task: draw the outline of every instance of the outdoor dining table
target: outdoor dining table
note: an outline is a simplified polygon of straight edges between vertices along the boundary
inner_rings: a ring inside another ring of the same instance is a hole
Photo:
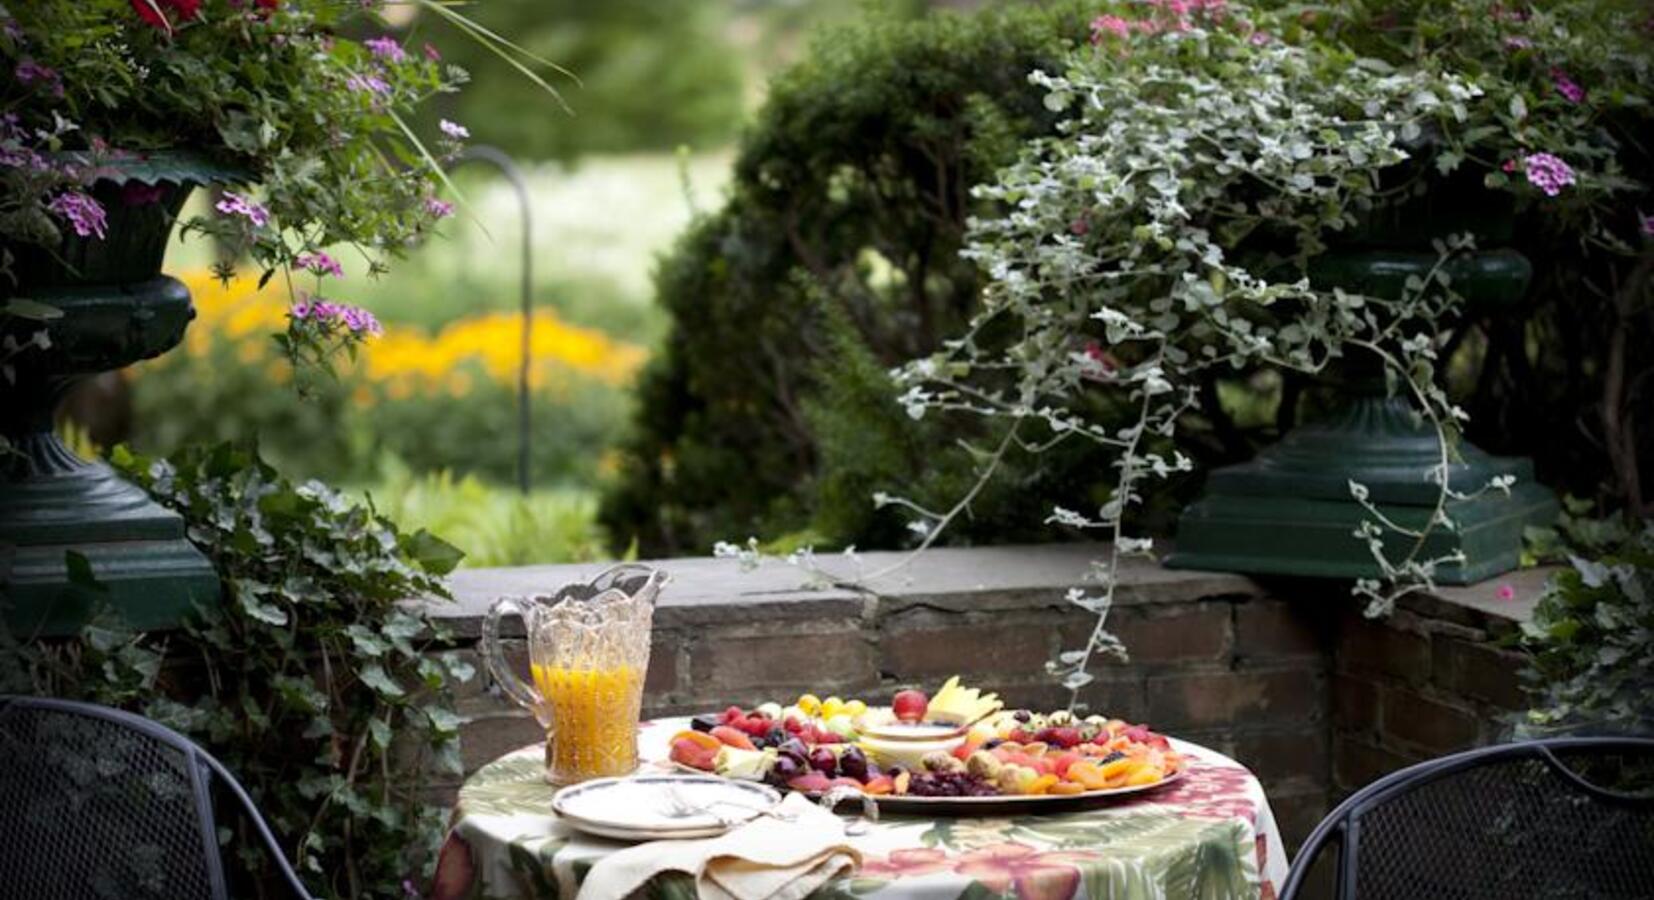
[[[1126,898],[1274,898],[1287,873],[1287,857],[1266,796],[1253,773],[1228,757],[1190,742],[1173,739],[1175,748],[1189,757],[1188,772],[1175,783],[1078,811],[997,817],[927,817],[884,815],[870,828],[849,840],[864,856],[856,875],[833,882],[815,895],[900,900],[1007,897],[1031,900]],[[550,807],[555,788],[544,781],[544,747],[537,744],[514,751],[480,768],[462,785],[435,876],[434,899],[573,898],[594,862],[628,844],[582,834],[560,820]],[[664,767],[670,735],[688,727],[688,719],[672,718],[643,722],[639,739],[644,768]],[[651,885],[654,896],[692,897],[692,880],[661,878]]]

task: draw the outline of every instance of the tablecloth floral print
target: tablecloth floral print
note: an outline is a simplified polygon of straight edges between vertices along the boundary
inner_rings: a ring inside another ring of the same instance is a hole
[[[1278,829],[1258,781],[1249,771],[1218,753],[1178,741],[1191,760],[1189,772],[1178,783],[1096,809],[1079,812],[999,818],[943,818],[887,817],[854,842],[864,855],[864,865],[854,877],[838,881],[816,895],[837,900],[866,897],[872,900],[1105,900],[1200,897],[1209,900],[1273,900],[1287,868]],[[514,752],[478,770],[462,788],[449,835],[441,851],[431,897],[435,900],[573,900],[592,862],[624,845],[578,833],[559,822],[549,808],[554,789],[542,780],[543,749],[536,746]],[[656,879],[649,894],[668,900],[686,900],[694,894],[693,882],[685,877]],[[663,758],[664,752],[650,754],[652,738],[672,732],[674,723],[662,722],[644,731],[644,758]]]

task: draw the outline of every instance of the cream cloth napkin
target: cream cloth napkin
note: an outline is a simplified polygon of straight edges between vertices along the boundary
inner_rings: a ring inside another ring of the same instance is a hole
[[[838,875],[855,871],[862,857],[846,840],[843,820],[797,794],[789,794],[776,810],[782,815],[796,817],[790,822],[763,815],[718,837],[695,840],[664,840],[638,844],[602,858],[590,870],[580,888],[576,900],[620,900],[640,888],[659,872],[680,871],[695,877],[699,897],[714,900],[799,900]]]

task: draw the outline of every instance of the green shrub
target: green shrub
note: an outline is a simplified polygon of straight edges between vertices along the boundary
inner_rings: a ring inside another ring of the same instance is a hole
[[[823,529],[829,542],[896,542],[900,523],[875,513],[864,487],[897,478],[910,496],[942,496],[968,476],[973,457],[954,442],[980,434],[960,424],[886,443],[901,412],[881,383],[881,369],[935,348],[958,329],[974,306],[980,276],[957,255],[966,218],[978,209],[968,190],[1014,156],[1021,139],[1049,130],[1053,118],[1027,80],[1029,70],[1059,65],[1063,46],[1085,39],[1093,5],[1064,2],[989,8],[972,14],[936,14],[911,22],[884,15],[820,34],[806,60],[774,80],[767,103],[743,139],[728,202],[695,223],[658,267],[657,298],[673,318],[673,329],[642,379],[635,434],[621,463],[622,479],[605,497],[599,516],[616,542],[639,541],[644,555],[706,551],[715,540]],[[1038,520],[997,514],[993,523],[963,523],[954,537],[1007,536]],[[1013,476],[999,490],[1025,497],[1028,479],[1077,477],[1046,460],[1046,468]],[[855,338],[834,337],[821,306],[837,308]]]

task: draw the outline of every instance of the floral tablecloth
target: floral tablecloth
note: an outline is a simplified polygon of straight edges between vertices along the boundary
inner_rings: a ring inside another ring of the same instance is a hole
[[[838,881],[816,895],[834,898],[973,900],[1005,896],[1027,900],[1092,900],[1274,898],[1288,865],[1274,817],[1256,777],[1229,757],[1179,740],[1174,745],[1191,759],[1188,775],[1173,785],[1084,812],[993,818],[924,818],[888,816],[853,842],[864,854],[864,866],[854,877]],[[505,900],[509,898],[574,898],[591,863],[625,844],[580,834],[560,822],[549,806],[555,789],[542,780],[544,749],[539,744],[508,754],[477,771],[462,787],[432,888],[434,900]],[[687,719],[665,719],[646,724],[639,735],[644,760],[664,760],[668,736],[687,725]],[[688,898],[694,884],[687,878],[661,878],[650,885],[653,897]]]

